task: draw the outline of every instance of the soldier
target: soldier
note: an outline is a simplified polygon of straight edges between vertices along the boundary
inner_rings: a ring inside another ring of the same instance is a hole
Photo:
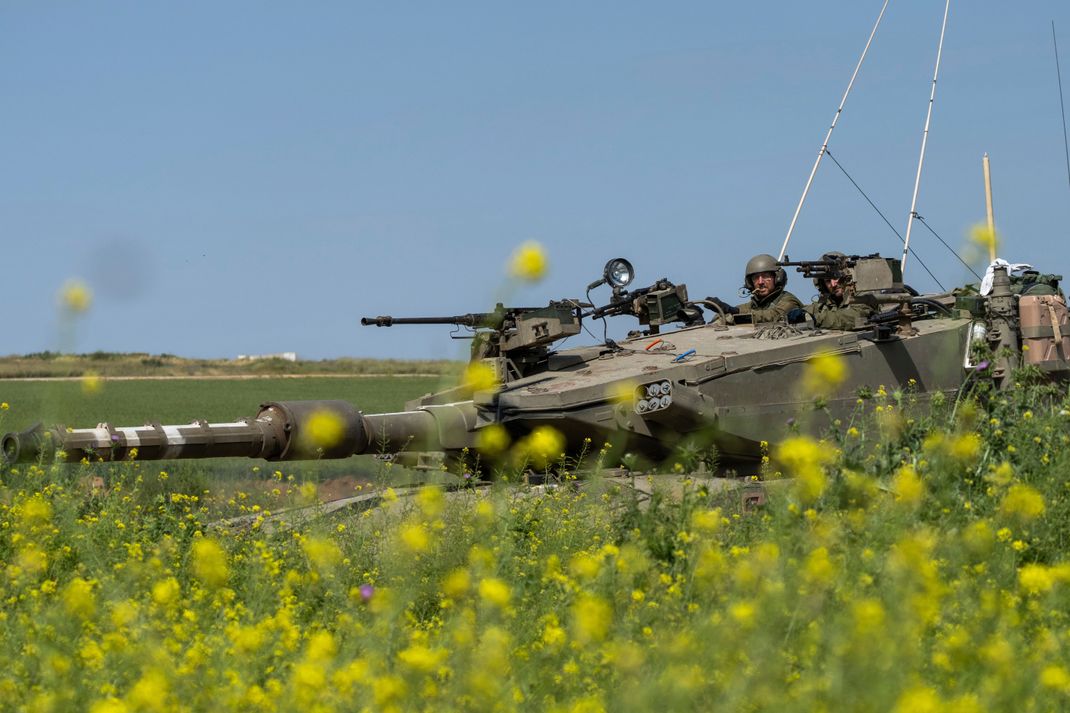
[[[820,293],[818,301],[799,309],[793,309],[788,316],[788,323],[803,322],[807,313],[813,318],[815,327],[824,329],[851,330],[859,328],[874,311],[870,305],[852,301],[851,296],[845,289],[848,282],[847,276],[841,275],[836,277],[813,278],[814,283]],[[842,253],[834,251],[823,254],[820,260],[829,261],[840,259],[846,256]]]
[[[750,259],[745,268],[745,287],[752,293],[749,302],[733,306],[715,297],[709,299],[720,307],[727,314],[734,315],[737,322],[765,323],[785,320],[788,313],[794,309],[802,307],[802,303],[792,294],[784,290],[787,280],[786,271],[778,266],[776,258],[767,254],[759,254]]]

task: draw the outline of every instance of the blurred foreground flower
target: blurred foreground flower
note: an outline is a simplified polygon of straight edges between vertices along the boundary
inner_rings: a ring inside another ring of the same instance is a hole
[[[803,390],[810,395],[827,395],[846,379],[848,370],[845,360],[841,356],[829,353],[819,355],[807,363],[803,376]]]
[[[809,503],[818,499],[823,493],[827,484],[827,478],[823,467],[835,459],[836,455],[835,449],[804,436],[788,438],[775,449],[775,458],[787,468],[785,475],[796,478],[795,491],[802,502]]]
[[[316,448],[329,449],[340,443],[344,436],[344,424],[342,418],[332,411],[326,410],[320,410],[312,413],[308,420],[305,435],[309,443]]]
[[[103,380],[98,374],[92,373],[86,373],[81,380],[81,389],[83,394],[89,396],[95,395],[101,391],[103,386]]]
[[[969,234],[969,240],[975,246],[982,249],[988,254],[995,254],[998,250],[1000,242],[998,231],[989,228],[986,223],[978,223],[971,227]]]
[[[476,443],[480,452],[491,456],[496,456],[500,454],[508,448],[510,443],[510,437],[506,429],[499,424],[492,424],[485,427],[478,432]]]
[[[68,312],[77,314],[87,311],[91,305],[92,301],[92,294],[90,289],[83,281],[76,279],[66,281],[60,290],[58,297],[61,308]]]
[[[191,549],[193,575],[211,590],[225,585],[229,577],[229,571],[226,552],[218,542],[212,538],[201,537],[195,540]]]
[[[1027,523],[1043,515],[1046,510],[1046,506],[1043,495],[1029,485],[1017,484],[1011,486],[1001,502],[999,508],[1000,514],[1023,523]]]
[[[486,363],[481,361],[475,361],[466,366],[462,379],[462,386],[468,391],[472,392],[496,390],[499,384],[497,376],[493,367]]]
[[[528,460],[535,468],[544,468],[562,455],[566,443],[563,435],[551,426],[539,426],[517,444],[515,452],[518,458]]]
[[[629,380],[621,382],[614,382],[608,385],[606,391],[606,395],[609,400],[616,404],[624,404],[630,407],[637,397],[636,390],[638,386],[638,382]]]
[[[509,272],[513,276],[529,282],[536,282],[544,278],[547,268],[547,260],[545,252],[541,244],[535,241],[527,241],[518,247],[511,257],[509,264]]]

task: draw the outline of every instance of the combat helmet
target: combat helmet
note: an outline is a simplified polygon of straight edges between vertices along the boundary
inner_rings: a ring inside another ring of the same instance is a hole
[[[745,269],[745,277],[744,281],[745,287],[749,290],[753,290],[753,276],[760,273],[767,272],[773,272],[775,275],[775,290],[781,290],[786,286],[787,278],[786,272],[783,268],[778,266],[778,262],[776,258],[768,254],[760,254],[751,258],[747,263]]]
[[[830,251],[823,254],[820,259],[822,261],[827,261],[845,258],[845,254],[839,251]],[[827,278],[821,277],[814,277],[813,282],[819,293],[823,295],[829,293],[824,283]]]

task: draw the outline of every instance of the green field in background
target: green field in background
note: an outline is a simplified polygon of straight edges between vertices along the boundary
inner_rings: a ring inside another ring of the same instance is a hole
[[[348,401],[367,413],[399,410],[409,400],[448,385],[441,376],[391,377],[318,377],[230,379],[102,380],[97,393],[85,393],[82,381],[0,381],[0,401],[9,403],[9,410],[0,413],[0,431],[20,430],[40,421],[50,425],[57,423],[72,427],[90,427],[105,421],[117,426],[138,426],[151,421],[167,424],[185,424],[197,419],[219,422],[254,416],[260,404],[266,401],[309,399],[340,399]]]

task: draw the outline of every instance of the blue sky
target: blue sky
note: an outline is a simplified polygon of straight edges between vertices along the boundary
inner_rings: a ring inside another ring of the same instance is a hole
[[[757,251],[777,254],[814,158],[881,5],[880,0],[807,2],[543,3],[13,2],[0,7],[3,116],[0,204],[6,313],[2,354],[50,350],[167,352],[200,358],[294,350],[304,357],[461,358],[466,350],[444,327],[361,328],[361,315],[451,314],[489,310],[498,299],[527,306],[578,296],[610,257],[625,256],[636,265],[638,285],[664,277],[687,284],[691,296],[736,299],[743,263]],[[1060,32],[1065,90],[1070,90],[1070,2],[956,1],[951,10],[918,210],[945,240],[959,247],[969,226],[984,218],[981,154],[992,155],[997,226],[1006,240],[1001,256],[1069,275],[1070,199],[1050,23]],[[902,234],[905,230],[944,4],[892,1],[829,148]],[[898,256],[901,243],[832,163],[824,160],[788,251],[794,259],[814,258],[827,249]],[[510,285],[503,268],[517,244],[540,241],[550,257],[550,274],[538,285]],[[922,226],[915,226],[911,244],[944,285],[964,282],[969,274]],[[56,293],[70,277],[86,281],[95,295],[91,310],[67,331],[58,316]],[[924,291],[936,286],[912,258],[906,280]],[[814,289],[793,273],[788,287],[807,300]]]

